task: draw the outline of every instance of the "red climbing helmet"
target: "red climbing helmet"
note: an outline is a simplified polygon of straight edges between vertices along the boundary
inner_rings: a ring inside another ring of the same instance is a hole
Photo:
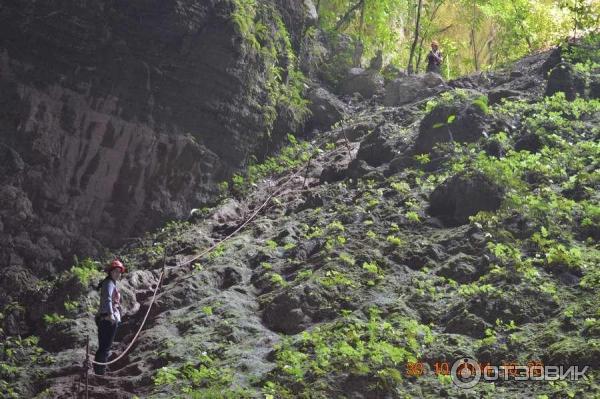
[[[111,263],[107,269],[107,272],[111,273],[110,272],[115,269],[120,269],[121,273],[125,273],[127,271],[122,263],[122,262],[117,259],[114,259]]]

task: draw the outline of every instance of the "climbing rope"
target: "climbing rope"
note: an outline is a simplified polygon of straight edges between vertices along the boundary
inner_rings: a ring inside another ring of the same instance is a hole
[[[271,193],[267,198],[253,213],[248,219],[227,236],[210,247],[201,253],[186,261],[173,266],[172,269],[184,266],[192,263],[216,248],[218,246],[231,238],[247,225],[267,206],[271,199],[278,195],[283,191],[287,184],[295,178],[299,176],[302,171],[309,166],[312,158],[312,157],[298,170],[282,183],[280,183],[284,178],[278,180],[278,188]],[[179,281],[183,281],[193,277],[193,275],[189,275],[176,280]]]
[[[298,177],[303,170],[309,168],[312,158],[316,155],[316,151],[310,157],[306,163],[284,181],[280,183],[284,178],[283,177],[276,182],[276,189],[268,195],[266,200],[238,227],[224,238],[218,241],[197,255],[183,262],[177,264],[170,269],[178,268],[194,262],[213,250],[218,246],[228,240],[235,235],[252,221],[267,205],[275,196],[279,195],[294,178]],[[131,349],[137,340],[145,325],[153,305],[156,301],[156,296],[161,286],[165,276],[166,264],[166,249],[163,255],[163,263],[161,271],[149,305],[141,324],[132,340],[122,353],[113,360],[106,362],[98,362],[94,360],[90,360],[91,356],[89,352],[89,337],[86,352],[86,358],[83,364],[83,368],[85,373],[86,387],[86,399],[88,396],[88,386],[87,375],[90,364],[103,366],[107,366],[115,363],[124,357]],[[180,279],[183,280],[193,276],[187,276]],[[306,182],[306,177],[305,175],[303,186]]]
[[[286,180],[280,184],[278,188],[268,195],[266,200],[253,212],[251,216],[247,219],[231,233],[224,238],[215,243],[201,253],[186,261],[173,266],[173,269],[178,268],[191,263],[199,259],[216,248],[218,246],[231,238],[251,222],[267,205],[275,196],[280,194],[289,183],[300,174],[303,170],[308,168],[314,155],[312,155],[306,163]],[[83,365],[86,377],[86,398],[88,394],[87,373],[91,364],[106,366],[116,363],[126,355],[132,347],[138,338],[146,322],[164,278],[165,274],[166,260],[166,249],[163,255],[163,266],[153,293],[152,299],[145,314],[141,324],[132,340],[123,352],[119,356],[112,360],[107,362],[99,362],[90,359],[91,355],[86,348],[86,358]],[[182,279],[186,279],[192,276],[189,276]],[[278,182],[284,179],[282,177]]]

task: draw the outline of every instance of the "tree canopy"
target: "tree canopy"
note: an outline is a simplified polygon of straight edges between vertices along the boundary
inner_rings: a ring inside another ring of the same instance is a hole
[[[425,59],[431,40],[438,40],[445,57],[443,73],[447,78],[479,70],[486,70],[514,60],[528,53],[546,48],[564,39],[600,29],[600,0],[461,0],[457,1],[439,0],[317,0],[321,27],[328,31],[348,34],[364,46],[363,63],[380,49],[388,60],[401,68],[418,72],[425,68]]]

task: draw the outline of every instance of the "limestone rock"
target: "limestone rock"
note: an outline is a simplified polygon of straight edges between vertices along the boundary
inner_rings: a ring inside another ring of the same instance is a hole
[[[398,78],[388,82],[385,88],[385,92],[384,105],[389,106],[399,106],[431,96],[437,93],[439,89],[445,87],[444,82],[440,75],[433,73],[427,73],[424,75],[412,75]]]
[[[579,95],[584,95],[585,85],[583,78],[578,73],[574,71],[571,65],[563,62],[559,64],[551,71],[549,76],[545,94],[547,96],[551,96],[558,92],[564,92],[566,100],[573,101]]]
[[[426,153],[431,151],[436,144],[440,143],[453,141],[464,142],[475,142],[486,134],[488,121],[486,115],[479,106],[472,104],[465,104],[459,103],[451,105],[442,105],[438,106],[425,116],[421,122],[419,129],[419,134],[415,143],[415,149],[416,153]]]
[[[308,128],[327,129],[344,117],[346,110],[345,104],[334,95],[321,86],[310,91],[308,95],[310,102],[309,108],[312,113],[307,125]]]
[[[361,68],[351,68],[344,80],[340,84],[340,94],[351,95],[354,93],[358,93],[365,98],[370,98],[383,90],[384,80],[382,76],[376,71],[365,70]]]
[[[503,189],[499,186],[492,182],[483,174],[477,172],[472,174],[458,174],[448,179],[434,190],[430,197],[430,206],[429,211],[431,215],[440,217],[447,225],[459,225],[468,223],[469,216],[473,216],[480,211],[492,211],[496,210],[500,207],[503,197]]]

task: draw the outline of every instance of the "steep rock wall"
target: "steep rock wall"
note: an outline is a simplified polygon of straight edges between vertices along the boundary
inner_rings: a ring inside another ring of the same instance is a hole
[[[26,267],[42,276],[70,263],[72,254],[93,255],[103,244],[116,245],[124,238],[145,231],[168,218],[185,216],[191,208],[214,199],[218,192],[217,183],[231,174],[268,140],[299,127],[295,118],[274,118],[264,111],[270,100],[267,64],[263,53],[249,45],[234,15],[244,14],[236,0],[165,0],[101,1],[67,0],[55,2],[5,1],[0,9],[0,194],[0,265]],[[298,43],[307,9],[293,2],[263,0],[257,3],[273,8],[288,25],[291,43]],[[290,110],[277,104],[276,111],[287,116]],[[282,29],[273,21],[267,21],[273,30]]]

